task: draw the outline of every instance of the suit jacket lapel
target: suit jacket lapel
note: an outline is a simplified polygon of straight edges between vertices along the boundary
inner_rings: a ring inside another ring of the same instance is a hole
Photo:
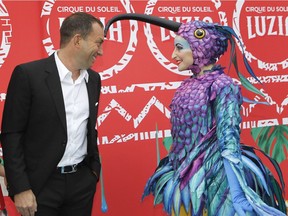
[[[52,97],[55,103],[55,106],[59,116],[61,122],[65,130],[66,131],[67,131],[66,118],[65,108],[62,90],[61,86],[60,79],[54,57],[54,54],[48,58],[48,62],[49,61],[46,68],[46,72],[48,73],[47,80],[47,84],[50,91]]]

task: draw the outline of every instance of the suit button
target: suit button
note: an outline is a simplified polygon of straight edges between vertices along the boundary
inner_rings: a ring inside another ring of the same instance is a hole
[[[62,142],[62,146],[66,146],[66,142],[68,142],[66,140]]]

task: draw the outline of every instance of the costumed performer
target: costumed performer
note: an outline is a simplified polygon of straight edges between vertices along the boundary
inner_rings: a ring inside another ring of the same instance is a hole
[[[256,154],[254,148],[240,144],[240,126],[241,120],[240,111],[242,103],[246,98],[242,97],[240,86],[234,83],[231,77],[224,73],[224,67],[215,63],[226,52],[229,40],[231,47],[231,61],[243,86],[254,93],[263,94],[256,88],[242,75],[238,69],[235,46],[235,40],[242,44],[232,28],[214,23],[209,23],[201,21],[193,21],[186,23],[180,23],[153,16],[138,14],[121,14],[110,19],[106,25],[104,32],[107,33],[110,25],[118,20],[133,19],[157,25],[176,32],[174,43],[175,48],[172,55],[178,66],[178,71],[191,70],[192,76],[184,80],[176,91],[171,104],[171,133],[173,142],[168,156],[161,160],[155,172],[149,179],[145,187],[143,198],[151,193],[155,196],[153,204],[163,203],[165,211],[170,215],[202,215],[206,211],[209,216],[219,215],[232,216],[256,215],[263,216],[267,215],[286,216],[286,209],[280,185]],[[243,53],[244,64],[247,70],[254,78],[260,82],[253,72]],[[273,159],[269,158],[277,170],[284,189],[284,184],[281,172],[277,164]],[[181,206],[184,211],[180,212]]]

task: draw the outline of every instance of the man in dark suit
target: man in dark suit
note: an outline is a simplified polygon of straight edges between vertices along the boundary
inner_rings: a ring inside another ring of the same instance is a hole
[[[96,190],[96,184],[99,178],[101,166],[97,144],[97,132],[95,128],[98,110],[98,105],[101,86],[101,82],[99,74],[90,69],[97,57],[103,54],[102,45],[104,41],[103,25],[100,20],[87,13],[74,13],[64,20],[60,29],[60,48],[50,57],[16,66],[12,74],[8,89],[4,108],[2,126],[2,142],[9,195],[13,198],[16,207],[20,214],[27,216],[37,215],[42,216],[80,216],[86,216],[91,215],[94,194]]]

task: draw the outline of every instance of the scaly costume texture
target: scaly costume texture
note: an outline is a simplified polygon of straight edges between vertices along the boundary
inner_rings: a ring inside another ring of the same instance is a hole
[[[247,146],[240,146],[239,141],[240,107],[242,102],[242,98],[239,86],[235,85],[230,77],[224,74],[222,68],[216,67],[212,71],[208,71],[203,75],[196,78],[192,77],[185,80],[177,90],[171,104],[171,116],[173,144],[168,157],[162,160],[156,171],[146,185],[144,196],[153,193],[155,197],[155,204],[163,202],[165,210],[170,214],[173,208],[177,215],[182,204],[188,213],[189,208],[192,215],[202,215],[203,209],[207,209],[209,215],[235,215],[229,191],[229,187],[223,162],[223,158],[227,159],[231,165],[247,198],[255,211],[259,215],[286,215],[274,208],[279,208],[276,199],[283,205],[283,201],[277,183],[272,175],[262,164],[260,160],[254,153],[252,148]],[[275,192],[278,197],[274,199]]]
[[[250,204],[250,211],[247,211],[247,215],[272,216],[285,216],[286,210],[285,204],[280,187],[275,179],[256,154],[254,148],[240,144],[240,124],[241,120],[240,111],[243,100],[240,87],[234,83],[232,79],[224,73],[224,68],[214,64],[221,55],[227,50],[228,40],[231,44],[231,60],[244,87],[254,92],[259,93],[241,74],[238,70],[235,51],[235,45],[232,35],[236,37],[231,28],[198,21],[194,21],[168,29],[177,30],[177,34],[187,40],[192,51],[194,62],[189,68],[194,75],[184,80],[176,91],[171,104],[171,133],[173,142],[168,156],[162,159],[154,174],[150,178],[145,187],[143,198],[151,193],[155,196],[154,205],[164,203],[164,210],[170,215],[174,212],[179,215],[180,207],[184,206],[185,210],[194,216],[203,214],[203,209],[207,210],[209,216],[229,216],[240,215],[236,211],[237,205],[242,207],[238,197],[233,196],[232,191],[236,189],[247,202],[242,205]],[[170,24],[162,25],[160,19],[156,18],[156,22],[150,22],[148,17],[138,19],[137,15],[117,17],[113,22],[120,19],[135,19],[166,27]],[[277,164],[273,159],[269,158],[278,172],[280,180],[282,180],[282,174]],[[203,67],[213,64],[212,69],[204,71],[204,75],[199,73]],[[256,78],[244,57],[244,62],[249,73]],[[281,182],[283,188],[285,183]]]

